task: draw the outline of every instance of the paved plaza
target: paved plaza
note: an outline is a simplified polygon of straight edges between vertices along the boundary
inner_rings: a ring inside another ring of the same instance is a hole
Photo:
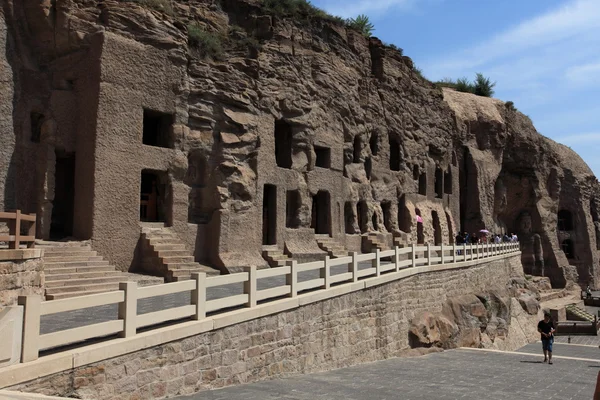
[[[600,350],[595,346],[557,344],[555,351],[557,356],[553,365],[544,364],[540,342],[526,346],[518,352],[496,352],[473,349],[461,349],[436,353],[421,357],[392,359],[338,370],[226,388],[178,398],[182,400],[266,400],[285,399],[308,400],[386,400],[490,399],[562,399],[591,399],[595,388],[596,378],[600,368]]]

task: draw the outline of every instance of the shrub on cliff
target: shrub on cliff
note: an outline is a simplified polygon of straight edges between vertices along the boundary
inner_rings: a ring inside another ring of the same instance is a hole
[[[455,89],[460,92],[470,93],[474,93],[475,89],[474,85],[465,77],[457,79],[455,86]]]
[[[485,77],[480,73],[476,73],[476,79],[474,85],[474,94],[481,96],[491,97],[495,94],[493,89],[497,83],[491,81],[489,78]]]
[[[370,21],[368,15],[360,14],[356,18],[348,20],[348,26],[353,29],[354,29],[362,33],[365,37],[370,37],[375,29],[373,24]]]
[[[475,82],[470,81],[465,77],[460,78],[455,81],[450,78],[443,78],[442,80],[435,82],[438,87],[446,87],[454,89],[459,92],[470,93],[485,97],[492,97],[494,94],[494,88],[496,84],[482,74],[477,72]]]
[[[211,58],[217,60],[223,58],[223,38],[218,33],[208,32],[203,29],[199,24],[195,23],[187,26],[188,34],[188,43],[189,47],[197,51],[202,58]]]

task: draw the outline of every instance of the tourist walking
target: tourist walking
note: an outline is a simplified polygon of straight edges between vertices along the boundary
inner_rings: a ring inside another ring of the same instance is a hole
[[[544,363],[548,362],[549,364],[553,364],[552,359],[552,352],[554,337],[554,331],[555,331],[552,319],[550,313],[545,312],[543,321],[539,321],[537,329],[541,336],[542,345],[544,356]]]

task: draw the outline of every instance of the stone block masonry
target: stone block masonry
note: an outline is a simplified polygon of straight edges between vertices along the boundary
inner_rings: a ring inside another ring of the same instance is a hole
[[[408,333],[411,319],[423,311],[440,312],[448,298],[466,294],[494,291],[506,293],[506,286],[520,266],[520,256],[517,255],[467,268],[423,274],[303,306],[293,310],[252,320],[184,339],[88,365],[21,384],[11,389],[51,395],[76,396],[86,399],[158,399],[231,385],[333,369],[399,356],[410,349]],[[532,339],[521,334],[519,343],[511,341],[515,348]]]
[[[17,303],[17,297],[21,295],[38,294],[41,296],[44,294],[44,282],[43,261],[39,258],[24,260],[0,261],[0,310],[5,306],[13,305]]]

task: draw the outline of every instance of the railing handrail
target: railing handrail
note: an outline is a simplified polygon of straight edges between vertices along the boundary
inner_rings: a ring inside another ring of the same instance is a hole
[[[9,245],[9,249],[19,249],[21,242],[25,242],[28,248],[33,248],[35,244],[36,224],[36,214],[23,214],[20,209],[13,212],[0,212],[0,222],[7,222],[8,224],[9,231],[8,235],[0,235],[0,242],[8,242]],[[30,223],[27,235],[21,235],[21,226],[22,222]]]
[[[192,281],[162,284],[153,286],[138,287],[136,282],[123,282],[119,284],[119,290],[102,294],[76,297],[67,300],[41,301],[41,297],[32,295],[19,297],[19,304],[24,306],[22,363],[38,359],[40,350],[65,345],[114,333],[126,338],[137,334],[136,329],[166,322],[190,317],[195,320],[204,320],[209,312],[227,311],[230,307],[243,306],[252,308],[257,306],[258,301],[275,301],[283,296],[294,298],[299,296],[299,292],[307,290],[327,291],[334,284],[365,282],[365,288],[425,272],[431,272],[438,269],[431,266],[455,264],[454,269],[463,267],[462,263],[502,256],[516,255],[520,251],[518,243],[491,243],[479,246],[456,245],[424,246],[425,252],[413,244],[408,252],[398,247],[393,248],[393,255],[388,251],[383,252],[378,249],[370,255],[360,255],[355,252],[347,258],[347,272],[331,274],[331,264],[338,266],[345,264],[333,263],[328,256],[323,261],[300,264],[293,260],[278,274],[271,272],[260,272],[254,267],[245,267],[241,273],[211,277],[207,277],[205,273],[192,273]],[[122,324],[98,323],[97,329],[81,327],[40,335],[40,316],[54,313],[80,309],[118,303],[118,319]],[[191,304],[138,315],[137,308],[138,299],[182,292],[191,292]],[[207,288],[228,285],[233,283],[243,283],[243,294],[236,294],[213,300],[207,300]],[[258,290],[257,280],[284,274],[287,280],[284,285]],[[299,282],[298,272],[319,270],[319,276]],[[359,269],[358,263],[371,260],[371,267]],[[391,258],[392,262],[382,265],[382,258]],[[407,257],[401,261],[400,256]]]

